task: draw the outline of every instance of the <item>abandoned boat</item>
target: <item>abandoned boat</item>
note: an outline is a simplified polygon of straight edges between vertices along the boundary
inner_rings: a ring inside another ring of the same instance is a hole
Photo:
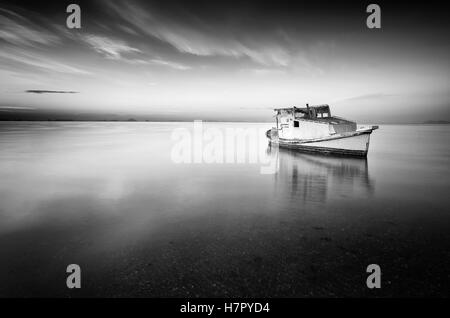
[[[306,103],[306,108],[290,107],[292,108],[280,108],[274,109],[276,112],[276,126],[265,133],[271,144],[300,151],[326,154],[345,155],[366,157],[368,152],[369,147],[370,135],[378,126],[357,127],[357,123],[337,116],[332,116],[329,105],[310,106]]]

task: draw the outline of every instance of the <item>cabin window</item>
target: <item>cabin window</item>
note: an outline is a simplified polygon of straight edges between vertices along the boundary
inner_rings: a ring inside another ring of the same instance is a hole
[[[299,121],[296,121],[295,119],[294,123],[294,127],[299,127]]]

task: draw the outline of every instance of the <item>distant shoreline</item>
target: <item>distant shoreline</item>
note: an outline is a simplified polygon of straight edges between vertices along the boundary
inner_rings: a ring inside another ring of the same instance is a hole
[[[232,120],[234,121],[226,120],[204,120],[200,119],[190,120],[131,120],[86,120],[64,119],[59,119],[37,120],[15,119],[0,119],[0,122],[105,122],[138,123],[146,123],[144,122],[153,123],[176,122],[192,122],[196,120],[201,120],[202,122],[221,123],[229,123],[233,122],[238,123],[272,123],[272,121],[260,121],[238,120]],[[386,125],[445,125],[450,125],[450,121],[424,121],[426,122],[414,123],[358,123],[358,125],[367,125],[371,124]]]
[[[426,121],[421,124],[432,125],[437,125],[450,124],[450,121],[434,120],[428,120],[430,121]]]

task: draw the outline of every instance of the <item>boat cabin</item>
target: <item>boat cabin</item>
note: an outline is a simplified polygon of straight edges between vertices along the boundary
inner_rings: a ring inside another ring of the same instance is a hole
[[[280,108],[274,109],[276,112],[276,124],[279,138],[288,139],[310,139],[321,138],[333,135],[347,132],[356,131],[357,127],[356,123],[336,116],[332,116],[329,105],[325,105],[309,106],[307,103],[305,108],[294,107],[288,108]]]

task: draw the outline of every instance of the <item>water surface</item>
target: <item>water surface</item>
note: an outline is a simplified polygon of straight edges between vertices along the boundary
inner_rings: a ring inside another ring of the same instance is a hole
[[[0,128],[0,296],[63,296],[222,297],[399,296],[448,296],[450,284],[450,214],[448,210],[450,184],[449,149],[450,125],[382,126],[372,134],[368,160],[309,155],[269,148],[265,149],[265,159],[277,160],[278,170],[272,174],[261,173],[261,163],[174,163],[171,156],[174,142],[170,137],[176,127],[191,128],[192,123],[147,123],[1,122]],[[66,266],[73,263],[82,267],[82,288],[76,291],[65,288]],[[382,289],[367,290],[365,268],[373,262],[382,267]],[[219,130],[239,127],[270,128],[271,124],[208,123]]]

